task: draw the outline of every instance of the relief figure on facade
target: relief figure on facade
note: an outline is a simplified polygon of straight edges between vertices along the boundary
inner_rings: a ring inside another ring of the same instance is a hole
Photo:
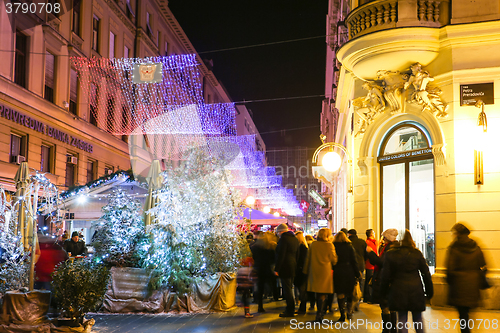
[[[393,114],[401,110],[401,93],[407,79],[408,79],[408,75],[402,74],[398,71],[380,70],[377,73],[377,80],[381,81],[383,86],[384,96],[390,109]]]
[[[353,100],[353,105],[355,109],[358,116],[358,122],[359,129],[356,135],[360,134],[365,132],[366,128],[382,110],[384,110],[386,106],[385,100],[383,96],[382,88],[374,82],[365,82],[362,87],[369,92],[366,96],[357,98]]]
[[[412,73],[404,86],[405,90],[412,84],[414,88],[414,92],[411,94],[410,101],[415,101],[424,106],[422,111],[427,110],[431,112],[437,112],[436,117],[443,117],[447,116],[447,107],[440,98],[441,90],[437,87],[430,87],[428,84],[434,80],[427,71],[422,70],[422,67],[420,63],[416,63],[409,67]]]

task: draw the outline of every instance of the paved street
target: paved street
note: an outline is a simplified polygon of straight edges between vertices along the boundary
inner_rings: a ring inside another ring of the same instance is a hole
[[[307,332],[349,332],[370,333],[381,332],[377,325],[380,325],[380,311],[377,305],[361,304],[360,311],[355,313],[352,324],[343,328],[336,328],[328,322],[326,329],[307,329],[306,323],[314,319],[314,312],[310,311],[305,315],[297,316],[293,318],[279,318],[278,314],[284,309],[285,304],[282,302],[270,303],[266,306],[267,313],[261,314],[255,313],[255,317],[250,319],[244,318],[242,307],[226,313],[191,314],[172,315],[168,314],[150,315],[141,315],[137,314],[123,315],[94,314],[87,316],[97,320],[92,332],[109,333],[113,332],[120,333],[132,332],[136,333],[159,332],[181,332],[185,333],[218,332],[224,333],[247,332],[292,332],[296,330]],[[428,307],[424,315],[424,328],[427,333],[459,332],[459,326],[454,327],[453,319],[457,318],[457,312],[448,308],[436,309]],[[481,311],[470,314],[475,326],[474,333],[499,332],[500,311]],[[340,316],[336,311],[334,314],[327,314],[324,319],[335,320]],[[256,311],[258,306],[252,305],[252,311]]]

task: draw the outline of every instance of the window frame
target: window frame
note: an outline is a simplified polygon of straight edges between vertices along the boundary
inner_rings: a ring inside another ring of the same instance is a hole
[[[99,46],[100,38],[101,18],[100,18],[95,14],[93,15],[92,26],[92,42],[91,46],[94,51],[98,53],[100,53],[100,48]]]
[[[71,29],[73,33],[74,33],[78,36],[80,36],[81,30],[80,23],[81,25],[81,1],[79,0],[74,0],[72,18],[72,25]]]
[[[40,171],[43,172],[47,172],[53,174],[54,168],[54,146],[46,143],[42,142],[41,146],[41,150]],[[44,147],[48,148],[47,165],[48,163],[47,170],[43,170],[43,147]]]
[[[28,61],[29,49],[29,36],[25,34],[19,30],[16,30],[14,52],[15,50],[14,69],[13,82],[17,84],[22,87],[27,88],[28,82],[28,69],[29,65]],[[21,39],[22,48],[18,46],[20,46],[19,39]]]
[[[15,163],[14,158],[14,156],[21,156],[25,157],[25,161],[29,160],[28,159],[28,150],[29,138],[27,134],[16,132],[11,132],[9,148],[9,155],[10,163]],[[12,138],[15,137],[19,138],[19,153],[15,155],[13,153],[13,142]]]

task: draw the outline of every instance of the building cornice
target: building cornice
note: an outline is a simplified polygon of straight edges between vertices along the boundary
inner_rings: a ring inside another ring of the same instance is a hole
[[[129,31],[135,34],[135,27],[132,21],[127,17],[126,16],[115,1],[109,0],[104,0],[104,1],[113,12],[127,28]]]
[[[136,31],[136,37],[139,42],[142,41],[143,41],[150,50],[154,53],[159,54],[159,50],[157,45],[151,40],[150,36],[146,33],[142,27],[138,27]]]

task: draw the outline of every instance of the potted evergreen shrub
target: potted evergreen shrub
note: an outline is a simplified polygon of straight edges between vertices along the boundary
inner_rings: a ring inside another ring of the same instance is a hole
[[[108,288],[108,284],[110,279],[110,271],[105,265],[97,263],[87,259],[68,261],[61,263],[56,269],[52,275],[53,279],[52,284],[54,295],[58,301],[61,311],[61,315],[66,319],[59,319],[57,323],[61,326],[71,326],[76,327],[84,324],[84,317],[88,312],[97,310],[101,303]]]

